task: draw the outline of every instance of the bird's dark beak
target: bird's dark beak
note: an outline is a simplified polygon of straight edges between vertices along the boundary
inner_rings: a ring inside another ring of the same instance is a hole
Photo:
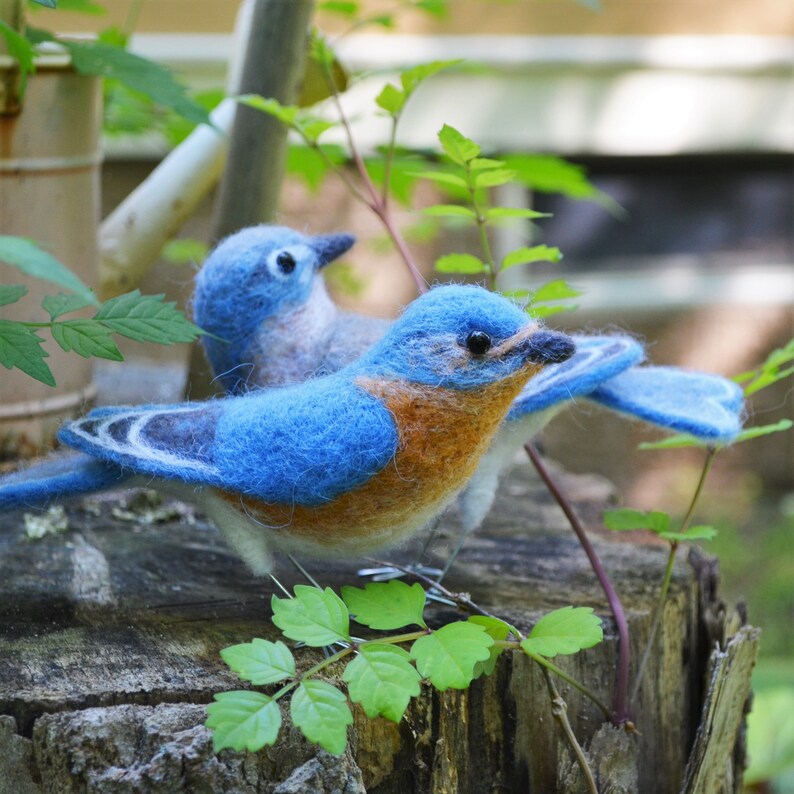
[[[318,269],[325,266],[349,250],[357,239],[352,235],[344,233],[337,234],[319,235],[312,238],[311,244],[318,256]]]
[[[528,360],[538,364],[554,364],[561,363],[569,359],[576,352],[575,344],[571,338],[561,333],[545,330],[538,330],[524,341],[525,351]]]

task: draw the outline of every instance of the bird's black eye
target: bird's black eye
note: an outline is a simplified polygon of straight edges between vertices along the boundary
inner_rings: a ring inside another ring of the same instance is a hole
[[[472,331],[467,337],[465,343],[467,348],[472,354],[481,355],[485,353],[491,348],[492,342],[491,337],[486,333],[482,331]]]
[[[276,257],[276,263],[280,271],[285,274],[289,274],[293,272],[296,266],[295,258],[288,252],[283,251]]]

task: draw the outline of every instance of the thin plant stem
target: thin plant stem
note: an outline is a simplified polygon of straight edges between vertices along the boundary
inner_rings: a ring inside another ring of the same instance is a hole
[[[531,461],[551,493],[566,516],[586,554],[604,592],[615,620],[619,640],[616,690],[612,720],[614,724],[621,725],[629,721],[628,702],[628,687],[630,656],[629,633],[628,624],[622,604],[579,519],[568,500],[555,483],[537,451],[532,443],[526,443],[525,449]]]
[[[382,222],[410,273],[413,279],[418,292],[422,294],[427,291],[428,286],[411,253],[404,238],[394,222],[388,207],[388,203],[385,198],[380,195],[371,178],[360,151],[355,141],[350,124],[342,106],[340,96],[331,74],[326,71],[325,76],[329,86],[336,109],[346,137],[351,155],[360,179],[369,198],[364,201]],[[392,135],[397,135],[394,129]]]
[[[560,694],[550,673],[546,668],[542,668],[551,700],[551,706],[552,714],[559,724],[583,774],[588,794],[598,794],[596,783],[584,752],[575,735],[567,715],[567,704]]]
[[[587,697],[601,710],[606,718],[610,719],[612,715],[610,708],[606,705],[593,693],[582,684],[559,667],[541,655],[529,652],[524,649],[521,650],[540,665],[544,671],[552,672],[560,678],[568,683]]]
[[[676,555],[680,544],[678,540],[671,540],[667,562],[658,600],[648,637],[637,671],[629,702],[635,704],[640,691],[644,674],[656,636],[661,623],[672,577]],[[688,529],[690,525],[704,488],[706,480],[711,469],[717,452],[716,448],[710,447],[707,453],[698,483],[679,531],[683,533]]]
[[[604,704],[584,685],[569,675],[563,670],[544,657],[527,651],[520,647],[520,642],[523,638],[519,631],[511,626],[511,631],[518,636],[518,642],[508,641],[496,641],[495,645],[522,651],[539,664],[557,675],[590,699],[594,704],[600,708],[607,718],[611,717],[611,710]],[[431,578],[403,566],[395,564],[389,564],[395,567],[409,573],[451,600],[460,608],[466,611],[501,621],[499,617],[487,611],[475,603],[466,595],[453,592]],[[371,559],[374,564],[385,565],[382,561]]]

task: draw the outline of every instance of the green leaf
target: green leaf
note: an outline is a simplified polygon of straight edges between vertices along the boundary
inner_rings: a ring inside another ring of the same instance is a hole
[[[430,77],[447,68],[461,64],[464,59],[452,59],[454,60],[437,61],[421,64],[403,71],[400,76],[402,86],[408,98],[420,84]]]
[[[524,208],[496,207],[488,210],[485,215],[487,221],[491,221],[495,220],[519,218],[534,219],[546,217],[550,217],[550,214],[536,211],[531,209]]]
[[[467,190],[467,183],[462,177],[442,171],[417,171],[408,173],[412,176],[427,179],[438,184],[459,188]]]
[[[419,672],[441,691],[451,688],[466,689],[474,678],[476,664],[490,659],[490,649],[495,642],[483,626],[468,622],[456,622],[448,624],[426,636],[415,641],[410,652],[416,662]]]
[[[53,321],[62,315],[84,308],[90,304],[82,295],[59,293],[55,296],[46,296],[42,301],[42,306],[48,313]]]
[[[342,597],[355,621],[376,630],[392,630],[415,624],[426,628],[423,616],[426,598],[425,592],[418,582],[410,586],[401,580],[395,579],[385,583],[369,583],[362,589],[348,586],[342,587]]]
[[[320,153],[305,145],[291,145],[288,150],[287,159],[287,172],[301,177],[312,192],[317,192],[322,184],[330,168],[329,164]],[[346,158],[343,148],[335,145],[323,145],[319,147],[327,160],[336,164],[344,162]]]
[[[335,55],[333,49],[328,43],[326,36],[321,33],[316,27],[312,27],[310,34],[309,55],[310,59],[320,65],[321,69],[327,73],[332,71],[335,60]]]
[[[474,183],[476,187],[494,187],[509,183],[515,180],[516,172],[510,169],[492,169],[474,173]]]
[[[174,302],[164,302],[163,295],[151,296],[143,296],[138,289],[134,291],[114,298],[102,304],[94,319],[101,320],[104,325],[123,336],[138,341],[170,344],[195,341],[203,332],[176,309]]]
[[[662,532],[658,533],[660,537],[670,541],[680,541],[687,542],[697,540],[711,540],[719,533],[714,527],[708,526],[695,526],[690,528],[683,532]]]
[[[398,157],[392,160],[389,176],[390,180],[389,186],[391,194],[403,205],[407,207],[412,205],[414,189],[418,179],[414,174],[417,164],[416,158]],[[366,167],[375,184],[382,187],[385,176],[385,165],[384,156],[366,159]]]
[[[4,285],[0,284],[0,306],[9,305],[14,303],[21,299],[28,291],[26,287],[21,285]]]
[[[253,94],[246,94],[237,97],[237,101],[242,104],[260,111],[272,116],[289,126],[295,126],[300,111],[299,107],[292,105],[282,105],[278,100],[271,98],[266,98]]]
[[[34,0],[32,1],[47,8],[54,9],[56,8],[56,0]]]
[[[477,158],[480,152],[480,147],[473,141],[463,135],[457,130],[450,126],[445,124],[439,132],[438,137],[444,151],[453,161],[459,165],[464,166],[473,159]]]
[[[35,73],[35,49],[29,40],[0,18],[0,36],[5,40],[8,55],[16,59],[19,65],[20,77],[19,93],[24,96],[28,75]]]
[[[340,755],[345,749],[347,738],[347,726],[353,723],[353,717],[344,694],[338,689],[323,681],[310,679],[302,682],[291,699],[291,714],[294,725],[299,728],[308,740],[317,744],[331,754]]]
[[[505,155],[506,166],[517,171],[517,179],[533,191],[545,193],[558,193],[572,199],[581,200],[594,200],[600,203],[616,205],[614,201],[600,191],[588,180],[586,170],[583,166],[569,162],[561,158],[551,155],[525,154]]]
[[[503,258],[502,265],[502,269],[507,269],[521,264],[525,264],[540,261],[557,262],[563,257],[558,248],[544,245],[537,245],[532,247],[522,247],[509,253]],[[561,298],[541,298],[538,300],[553,300]],[[562,281],[550,282],[553,284],[566,284]],[[572,297],[573,295],[567,294],[561,297]],[[581,294],[571,290],[572,293],[576,295]],[[535,293],[536,299],[540,289]]]
[[[406,93],[392,84],[388,83],[384,87],[375,100],[378,106],[393,116],[398,115],[402,110],[407,99]]]
[[[246,750],[256,752],[266,745],[273,745],[277,739],[281,724],[281,714],[277,702],[260,693],[252,691],[232,691],[214,695],[215,702],[208,705],[207,709],[208,717],[204,725],[213,731],[213,745],[216,753],[225,747],[240,751]]]
[[[184,87],[176,81],[168,69],[152,61],[134,54],[118,47],[97,42],[90,43],[65,40],[58,41],[69,51],[74,69],[81,74],[98,75],[115,79],[132,89],[144,93],[155,102],[198,124],[212,124],[207,111],[189,97]]]
[[[650,530],[656,533],[668,532],[670,520],[668,513],[656,511],[647,512],[628,508],[609,510],[604,513],[604,524],[607,529],[618,531],[631,530]]]
[[[300,115],[295,123],[295,127],[304,137],[306,141],[314,143],[326,131],[336,126],[336,122],[333,122],[313,117]]]
[[[501,620],[487,616],[473,615],[468,618],[468,622],[478,625],[483,627],[488,634],[496,641],[505,641],[511,632],[518,633],[510,625]],[[489,654],[489,658],[476,664],[474,670],[474,678],[491,675],[495,669],[496,663],[498,658],[504,650],[504,648],[495,644],[490,649]]]
[[[696,438],[688,434],[676,434],[655,442],[643,442],[638,445],[638,450],[650,450],[667,449],[691,447],[700,447],[707,446],[707,442]]]
[[[48,355],[41,345],[43,340],[31,329],[26,327],[20,323],[6,320],[0,320],[0,364],[7,369],[17,368],[34,378],[50,386],[56,385],[52,372],[44,360]]]
[[[450,0],[416,0],[415,5],[417,9],[422,10],[436,17],[445,17],[449,12],[449,5]]]
[[[435,268],[438,272],[449,273],[480,274],[488,272],[488,266],[477,257],[473,255],[456,253],[445,255],[436,260],[435,264]]]
[[[564,280],[554,280],[543,285],[532,294],[532,302],[546,302],[563,300],[580,296],[582,292],[572,287]]]
[[[741,383],[751,381],[745,388],[745,394],[748,396],[777,382],[794,373],[794,367],[783,367],[794,360],[794,338],[783,347],[772,351],[759,369],[743,373],[733,378],[736,382]]]
[[[170,239],[163,247],[160,254],[163,259],[174,264],[182,264],[201,263],[208,253],[208,245],[203,241],[190,238]]]
[[[354,17],[359,11],[359,3],[351,0],[346,1],[342,0],[325,0],[322,2],[317,3],[316,11],[323,11],[338,14],[345,17]]]
[[[380,643],[368,643],[360,646],[358,656],[347,665],[342,679],[348,684],[348,691],[351,701],[360,703],[369,719],[381,716],[394,722],[400,721],[411,699],[419,694],[421,677],[410,661],[410,654],[395,645]]]
[[[537,319],[564,312],[569,312],[574,311],[579,308],[577,304],[563,304],[559,305],[537,304],[532,304],[527,307],[527,311],[532,317]]]
[[[288,638],[300,641],[312,647],[322,647],[338,641],[350,641],[348,609],[343,601],[328,587],[323,590],[312,586],[296,585],[294,589],[295,597],[283,599],[273,595],[271,603],[273,614],[273,622]]]
[[[469,168],[473,171],[501,168],[505,167],[505,161],[487,158],[476,157],[469,162]]]
[[[77,319],[54,323],[51,327],[51,333],[58,345],[66,352],[72,351],[85,358],[96,357],[109,360],[122,361],[123,357],[107,328],[102,323],[89,319]]]
[[[294,659],[289,648],[281,641],[272,642],[255,637],[251,642],[234,645],[221,650],[220,654],[225,663],[241,678],[259,686],[275,683],[295,676],[296,672]]]
[[[4,262],[15,267],[30,276],[54,283],[61,287],[81,296],[89,303],[98,306],[99,302],[94,294],[74,273],[48,253],[28,239],[17,237],[0,235],[0,261]]]
[[[785,431],[791,429],[794,424],[791,419],[783,419],[773,424],[752,427],[742,431],[737,438],[735,442],[740,442],[750,440],[762,436]]]
[[[593,612],[592,608],[567,606],[549,613],[540,619],[528,636],[521,642],[521,646],[526,652],[552,658],[558,654],[569,655],[598,644],[603,640],[601,621]]]
[[[475,212],[471,209],[460,205],[435,205],[421,210],[422,214],[435,217],[464,217],[472,220],[476,220],[477,216]]]

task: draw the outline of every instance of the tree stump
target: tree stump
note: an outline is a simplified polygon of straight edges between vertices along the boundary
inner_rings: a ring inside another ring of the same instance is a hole
[[[255,754],[213,751],[203,708],[215,693],[243,687],[220,660],[219,649],[257,637],[276,638],[268,610],[274,584],[251,576],[204,519],[178,503],[144,509],[128,495],[110,494],[67,507],[68,530],[33,541],[25,533],[22,511],[0,516],[0,716],[0,781],[0,792],[18,794],[224,792],[517,792],[585,792],[580,772],[552,714],[546,682],[538,666],[522,654],[503,654],[492,677],[477,680],[469,690],[439,693],[426,686],[400,724],[368,719],[356,707],[348,751],[338,759],[307,743],[286,717],[278,745]],[[744,758],[743,722],[758,634],[717,600],[715,563],[695,555],[677,565],[663,619],[633,714],[638,733],[628,734],[605,724],[598,708],[562,681],[558,681],[575,734],[587,752],[603,793],[739,792]],[[497,503],[481,532],[470,540],[445,584],[526,632],[541,615],[563,605],[592,606],[604,620],[605,643],[555,662],[610,703],[614,692],[617,641],[607,604],[584,555],[555,504],[525,465],[516,467],[503,483]],[[666,549],[595,533],[593,542],[621,597],[630,623],[633,670],[643,650],[664,569]],[[558,474],[562,485],[592,530],[615,494],[601,478]],[[311,570],[323,585],[356,584],[357,560],[347,564],[313,564]],[[436,604],[427,609],[434,626],[458,615],[453,608]],[[299,580],[285,563],[277,573],[287,585]],[[411,561],[413,548],[388,557]],[[457,526],[453,515],[444,524],[451,535]]]

